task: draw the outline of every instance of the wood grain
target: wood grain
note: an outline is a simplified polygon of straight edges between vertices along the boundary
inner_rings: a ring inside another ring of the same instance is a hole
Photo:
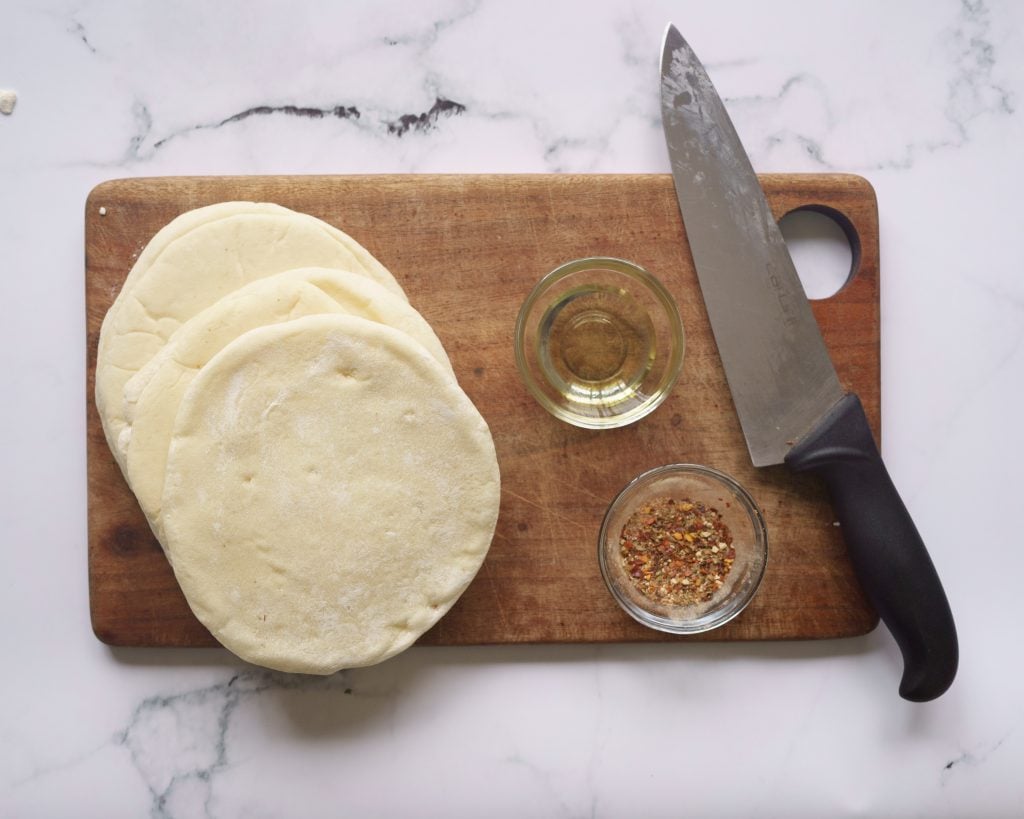
[[[137,255],[157,230],[185,210],[232,198],[274,202],[322,218],[351,234],[387,265],[445,344],[461,384],[492,427],[503,477],[500,517],[490,554],[461,601],[419,642],[440,645],[501,643],[828,638],[869,632],[878,622],[854,576],[823,488],[814,478],[790,475],[783,467],[754,470],[749,461],[703,306],[670,177],[658,175],[423,176],[161,178],[116,180],[100,184],[89,196],[85,213],[89,539],[89,584],[93,629],[102,642],[125,646],[206,646],[216,642],[191,614],[160,548],[107,448],[93,400],[97,342],[101,321]],[[670,398],[653,414],[624,430],[592,431],[573,428],[549,416],[525,391],[515,371],[512,338],[518,307],[539,277],[565,261],[595,254],[631,259],[659,277],[677,299],[688,339],[683,374]],[[619,610],[602,583],[596,560],[596,539],[603,513],[618,490],[637,473],[668,462],[704,463],[730,473],[749,489],[764,511],[771,545],[769,568],[757,597],[739,618],[707,636],[677,638],[644,629]],[[880,428],[878,231],[876,197],[866,180],[849,175],[767,175],[761,180],[777,217],[799,208],[816,208],[836,215],[855,242],[854,274],[844,290],[812,305],[840,378],[860,395],[877,437]]]

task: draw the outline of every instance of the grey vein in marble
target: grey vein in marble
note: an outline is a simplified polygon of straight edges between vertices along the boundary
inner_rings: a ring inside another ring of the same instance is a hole
[[[418,114],[404,114],[397,119],[387,123],[387,133],[400,137],[411,130],[428,131],[435,127],[440,117],[464,114],[466,106],[460,103],[437,96],[434,104],[428,111]]]
[[[902,170],[910,168],[921,154],[930,154],[943,149],[957,149],[966,145],[970,138],[969,124],[985,115],[1008,116],[1016,112],[1010,92],[997,83],[992,73],[996,65],[996,51],[990,40],[991,25],[988,7],[983,0],[961,0],[961,9],[957,25],[946,33],[945,38],[947,47],[952,50],[956,72],[947,85],[947,96],[944,115],[954,132],[954,137],[921,140],[907,145],[902,158],[877,163],[876,169],[894,168]]]
[[[79,39],[92,54],[97,54],[97,50],[94,45],[90,42],[85,28],[81,22],[73,18],[70,22],[67,29],[68,32]]]
[[[463,9],[458,13],[449,17],[434,21],[428,25],[423,33],[415,35],[387,36],[382,39],[387,46],[411,45],[418,46],[420,51],[425,51],[437,43],[441,33],[472,16],[477,12],[481,4],[480,0],[471,0],[465,3]]]
[[[134,708],[125,727],[99,745],[14,783],[18,787],[79,765],[85,760],[111,746],[125,749],[151,799],[150,816],[154,819],[174,819],[178,817],[213,816],[213,786],[216,775],[231,765],[228,748],[228,734],[235,714],[240,705],[268,692],[279,691],[330,691],[353,696],[353,688],[346,671],[327,677],[309,677],[254,669],[235,674],[225,682],[175,694],[149,696]]]
[[[944,787],[954,774],[966,768],[973,768],[986,762],[988,758],[1000,748],[1013,733],[1012,729],[997,740],[979,747],[976,751],[965,751],[945,764],[942,770],[940,780]]]
[[[135,122],[135,134],[131,137],[127,153],[127,159],[147,159],[170,142],[193,132],[219,129],[251,118],[279,115],[316,120],[333,119],[352,121],[368,119],[366,128],[387,136],[402,137],[411,131],[426,132],[438,127],[440,119],[465,114],[467,106],[439,95],[427,111],[403,114],[389,118],[372,114],[366,119],[364,111],[355,106],[339,104],[322,107],[293,104],[269,105],[264,104],[253,106],[214,121],[188,125],[151,141],[153,120],[146,104],[138,100],[132,107]]]
[[[131,138],[127,152],[127,158],[138,157],[142,146],[152,129],[153,121],[148,108],[142,101],[136,100],[132,107],[132,115],[135,125],[135,132]]]
[[[994,45],[988,40],[991,27],[988,8],[982,0],[962,0],[961,27],[956,29],[949,35],[949,39],[959,55],[957,62],[960,73],[950,83],[950,91],[946,114],[950,121],[966,140],[966,126],[972,120],[983,113],[1012,114],[1015,110],[1011,94],[993,79],[993,70],[996,65],[996,55]]]
[[[838,123],[829,105],[828,89],[812,75],[802,72],[787,78],[775,94],[723,98],[731,112],[741,111],[748,105],[779,104],[797,89],[814,89],[826,121],[825,133],[814,135],[788,127],[768,133],[761,146],[751,146],[756,155],[759,147],[768,153],[784,144],[796,145],[814,164],[826,170],[869,171],[910,169],[920,157],[940,151],[963,148],[970,140],[970,125],[984,116],[1008,116],[1016,113],[1012,93],[999,83],[994,75],[997,64],[996,50],[991,40],[991,25],[988,8],[984,0],[961,0],[960,12],[955,24],[945,32],[942,43],[949,53],[953,74],[948,80],[943,117],[952,131],[946,135],[922,136],[908,143],[897,153],[860,166],[832,161],[826,146],[828,134]],[[747,66],[749,61],[729,61],[707,64],[713,77],[716,68]]]
[[[554,781],[553,772],[519,753],[513,753],[501,759],[504,764],[514,766],[526,773],[539,792],[544,794],[548,799],[546,807],[549,816],[573,817],[573,808],[566,800],[565,796]]]
[[[1010,92],[997,83],[993,75],[996,64],[996,51],[990,40],[991,25],[988,8],[984,0],[961,0],[961,9],[957,25],[945,34],[946,45],[953,51],[956,72],[948,83],[944,117],[953,129],[955,137],[925,140],[907,145],[902,159],[878,163],[877,169],[893,168],[904,169],[911,167],[920,154],[929,154],[944,149],[958,149],[967,144],[970,138],[969,125],[975,120],[985,115],[1006,116],[1014,114],[1015,108]]]
[[[785,79],[774,95],[757,95],[738,98],[724,98],[728,108],[737,109],[753,104],[764,105],[764,104],[779,105],[792,95],[801,91],[811,91],[824,115],[827,129],[833,128],[837,124],[837,119],[829,103],[828,92],[821,81],[806,72],[801,72]],[[815,137],[786,128],[768,134],[764,139],[764,147],[769,150],[789,141],[796,143],[806,155],[823,168],[834,169],[833,165],[825,158],[825,151],[820,138]],[[747,66],[748,61],[731,61],[729,65]],[[714,71],[716,66],[710,66],[709,72]]]
[[[340,119],[358,119],[361,115],[359,109],[353,106],[338,105],[324,108],[288,104],[279,106],[261,105],[251,107],[215,122],[195,124],[179,130],[155,141],[152,147],[154,152],[171,140],[193,131],[213,129],[242,121],[255,116],[269,116],[278,114],[311,119],[322,119],[329,117]],[[148,133],[152,124],[151,120],[144,123],[143,140]],[[137,149],[141,142],[137,143],[133,140],[133,149]]]

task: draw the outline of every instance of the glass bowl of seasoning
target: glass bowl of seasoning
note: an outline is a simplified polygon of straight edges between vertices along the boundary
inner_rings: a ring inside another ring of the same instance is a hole
[[[695,634],[717,628],[737,616],[753,598],[763,577],[767,561],[767,532],[761,511],[749,493],[730,476],[709,467],[687,464],[662,465],[637,477],[622,490],[609,507],[601,527],[598,549],[600,568],[610,592],[624,610],[642,624],[661,631],[678,634]]]
[[[679,375],[684,354],[684,332],[675,301],[661,282],[646,270],[628,261],[604,257],[593,257],[568,262],[543,277],[530,293],[519,312],[515,330],[516,363],[523,382],[537,401],[555,417],[579,427],[595,429],[620,427],[636,421],[653,411],[668,395]]]

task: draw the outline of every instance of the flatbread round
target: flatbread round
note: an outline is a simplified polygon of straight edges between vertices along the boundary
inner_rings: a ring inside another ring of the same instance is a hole
[[[319,219],[267,203],[231,202],[183,213],[157,233],[140,256],[101,326],[96,373],[96,402],[107,439],[116,458],[124,466],[117,444],[122,427],[123,389],[128,380],[148,362],[181,324],[229,292],[253,280],[298,267],[330,267],[362,273],[404,298],[404,294],[389,272],[353,239]]]
[[[406,648],[449,609],[479,569],[493,535],[499,504],[499,471],[487,423],[446,372],[421,346],[396,330],[351,316],[319,315],[252,330],[228,345],[199,372],[181,403],[169,452],[162,510],[168,556],[192,610],[220,642],[243,659],[278,670],[321,674],[379,662]]]
[[[229,343],[254,328],[312,315],[330,313],[354,315],[401,330],[422,345],[444,368],[452,379],[456,378],[442,346],[430,326],[414,308],[373,281],[353,273],[322,268],[303,268],[260,279],[232,292],[184,323],[171,337],[166,345],[124,386],[124,424],[117,442],[125,465],[125,475],[155,533],[161,537],[160,510],[167,456],[176,415],[185,392],[201,368]]]

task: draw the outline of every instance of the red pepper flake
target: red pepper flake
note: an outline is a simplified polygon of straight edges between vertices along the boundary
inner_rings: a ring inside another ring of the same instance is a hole
[[[732,535],[717,509],[697,501],[664,497],[652,500],[634,512],[624,526],[619,540],[620,554],[625,570],[641,593],[653,601],[669,605],[691,605],[709,600],[722,587],[735,559]]]

